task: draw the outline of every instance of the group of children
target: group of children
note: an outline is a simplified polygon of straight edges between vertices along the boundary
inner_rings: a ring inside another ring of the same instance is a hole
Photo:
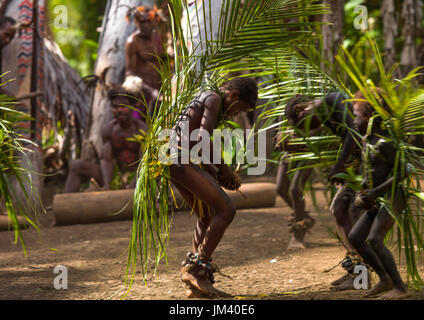
[[[301,95],[297,95],[288,101],[285,112],[288,122],[298,135],[305,137],[318,134],[319,128],[326,127],[343,141],[337,163],[330,169],[330,182],[339,184],[339,188],[332,201],[330,211],[335,217],[338,232],[349,252],[343,264],[348,273],[333,283],[333,290],[345,290],[354,289],[354,264],[364,264],[376,272],[380,280],[376,285],[366,292],[365,296],[374,296],[388,290],[380,299],[397,299],[409,296],[409,291],[399,275],[393,256],[384,243],[384,238],[395,222],[387,208],[379,206],[375,201],[378,197],[387,195],[393,204],[392,209],[395,214],[401,214],[407,201],[399,184],[406,176],[406,172],[393,173],[397,150],[389,140],[389,135],[381,125],[381,119],[377,116],[370,125],[370,119],[376,115],[375,111],[360,91],[355,95],[353,105],[345,101],[349,99],[339,92],[331,92],[323,99],[315,99]],[[307,229],[312,227],[311,219],[305,210],[303,195],[303,187],[310,174],[310,168],[297,171],[292,179],[288,178],[285,158],[284,156],[280,166],[277,188],[278,192],[294,210],[292,224],[300,227],[290,229],[293,234],[289,247],[293,247],[293,242],[304,249],[303,238]],[[345,172],[347,167],[351,167],[355,173],[363,175],[362,191],[356,192],[337,174]],[[375,97],[383,107],[388,108],[383,98],[384,93],[380,88],[372,90]],[[288,143],[283,143],[281,147],[289,153],[293,151]]]
[[[396,148],[389,142],[388,134],[382,127],[379,118],[373,119],[371,130],[367,132],[369,121],[375,114],[374,110],[359,91],[356,95],[354,104],[345,101],[349,99],[339,92],[331,92],[323,100],[297,95],[287,101],[285,112],[286,118],[299,137],[319,134],[319,128],[326,127],[342,139],[342,146],[337,162],[330,170],[330,182],[341,184],[331,206],[331,211],[335,217],[338,230],[350,256],[346,257],[345,268],[349,273],[333,283],[334,290],[354,289],[354,263],[346,263],[355,261],[354,256],[359,256],[359,263],[372,268],[379,277],[380,281],[366,292],[365,296],[373,296],[388,291],[379,298],[384,299],[397,299],[409,296],[409,292],[398,271],[392,254],[384,244],[384,239],[387,233],[394,225],[394,219],[385,207],[380,208],[376,202],[377,198],[385,195],[394,200],[393,210],[400,215],[405,206],[405,200],[399,187],[392,189],[394,179],[399,182],[406,177],[401,171],[393,175]],[[171,165],[171,180],[198,215],[198,221],[193,238],[193,249],[183,262],[182,279],[189,287],[188,297],[218,296],[224,294],[213,287],[213,273],[217,271],[217,267],[212,261],[212,255],[227,228],[233,219],[236,211],[231,201],[223,190],[222,186],[231,185],[240,186],[240,180],[230,167],[224,164],[218,167],[214,175],[212,170],[192,164]],[[216,127],[220,112],[227,117],[242,111],[246,111],[255,106],[257,98],[257,85],[253,79],[245,78],[236,78],[228,83],[220,92],[207,92],[201,95],[195,108],[189,108],[190,116],[190,132],[201,127],[210,133]],[[293,247],[304,247],[304,234],[314,225],[314,221],[305,210],[303,195],[303,187],[310,174],[310,170],[299,169],[300,174],[291,179],[287,173],[286,163],[283,159],[279,172],[277,191],[295,211],[290,225],[293,236],[289,245]],[[351,166],[357,174],[363,174],[362,191],[358,193],[347,186],[349,184],[336,174],[345,172],[347,166]],[[199,199],[210,210],[203,210],[207,215],[201,215],[194,199]],[[382,91],[378,89],[373,93],[383,104]],[[230,183],[225,184],[217,178],[219,173]],[[290,152],[290,144],[282,142],[282,148]],[[367,163],[367,167],[360,164]]]
[[[407,297],[409,293],[398,272],[392,255],[382,241],[395,222],[387,209],[377,207],[376,198],[385,194],[395,199],[393,209],[400,213],[406,203],[401,190],[396,189],[392,195],[393,171],[396,149],[384,137],[388,135],[381,127],[378,120],[374,120],[371,133],[366,136],[369,119],[374,115],[374,110],[364,99],[360,92],[356,96],[356,101],[351,105],[341,93],[331,92],[323,99],[316,99],[297,94],[286,102],[285,117],[295,130],[297,137],[319,135],[322,127],[327,127],[343,141],[338,161],[330,170],[330,181],[341,185],[333,200],[330,210],[336,218],[337,229],[349,253],[345,260],[352,261],[359,255],[363,263],[373,268],[381,280],[365,294],[370,297],[388,290],[381,298],[390,299]],[[219,165],[173,164],[170,169],[172,182],[197,215],[198,220],[193,237],[193,248],[183,262],[182,279],[189,287],[188,297],[216,296],[225,294],[213,287],[213,274],[219,269],[212,261],[212,255],[235,215],[236,208],[222,188],[239,189],[241,181],[233,169],[223,163]],[[229,117],[243,111],[248,111],[257,105],[258,90],[255,80],[248,78],[234,78],[217,92],[204,92],[185,111],[185,120],[189,119],[189,133],[197,129],[205,129],[211,136],[221,116]],[[142,92],[147,101],[147,110],[152,114],[152,103],[157,99],[160,86],[160,77],[149,82],[155,72],[143,73],[146,69],[140,61],[147,65],[155,64],[149,55],[151,51],[158,55],[162,55],[160,40],[153,36],[154,32],[149,27],[157,17],[140,7],[134,14],[138,30],[127,42],[126,55],[126,79],[122,87],[127,93]],[[293,178],[288,175],[287,157],[283,155],[277,178],[277,191],[294,211],[289,223],[292,237],[288,248],[304,248],[304,235],[316,223],[305,209],[303,189],[313,169],[302,169],[295,171]],[[122,103],[117,96],[111,96],[115,111],[115,118],[111,127],[104,131],[105,152],[111,159],[112,151],[119,148],[135,157],[139,150],[121,142],[122,133],[129,128],[132,134],[142,126],[130,119],[129,114],[118,106]],[[364,176],[363,191],[358,194],[336,175],[345,171],[347,166],[351,166],[356,173]],[[354,264],[346,264],[347,274],[333,283],[333,290],[353,289],[354,276],[353,271]],[[101,172],[111,172],[110,161],[96,169],[101,179]],[[281,149],[289,153],[295,151],[289,143],[280,141]],[[384,103],[379,89],[374,94]],[[399,171],[396,182],[405,177]],[[366,168],[359,165],[362,161],[370,164]],[[363,152],[367,148],[371,148],[373,152]],[[199,209],[199,199],[203,205]]]
[[[388,138],[388,134],[381,125],[379,118],[373,119],[371,130],[367,130],[375,111],[359,91],[352,104],[344,101],[348,98],[337,92],[331,92],[323,100],[297,95],[287,101],[285,112],[286,119],[296,132],[296,137],[319,135],[320,128],[326,127],[342,139],[342,147],[336,164],[330,169],[330,183],[339,183],[340,187],[333,200],[330,210],[335,217],[338,231],[349,253],[346,259],[352,261],[352,256],[357,256],[377,273],[380,281],[365,294],[372,297],[388,290],[380,299],[395,299],[407,297],[410,293],[401,278],[390,250],[384,244],[384,238],[394,224],[394,220],[387,208],[377,206],[376,198],[386,195],[392,200],[392,210],[400,215],[406,204],[405,194],[400,187],[393,188],[393,181],[400,182],[408,174],[400,170],[394,173],[396,149]],[[147,103],[144,112],[152,113],[153,103],[159,97],[160,77],[154,67],[157,60],[150,54],[163,55],[161,41],[151,27],[154,19],[160,18],[160,11],[153,14],[148,10],[141,7],[134,11],[138,31],[131,36],[126,46],[126,79],[122,87],[108,92],[114,111],[114,119],[104,127],[102,134],[104,142],[101,164],[94,167],[84,162],[72,162],[66,188],[67,193],[78,191],[82,175],[94,176],[102,186],[109,186],[112,173],[112,157],[116,158],[119,166],[124,172],[140,155],[139,146],[126,140],[141,129],[147,130],[145,123],[132,117],[129,110],[122,105],[131,103],[122,93],[143,93]],[[235,216],[236,208],[222,188],[239,189],[241,181],[232,168],[226,165],[200,166],[191,163],[171,165],[171,181],[199,218],[193,236],[193,249],[183,262],[182,279],[189,287],[188,297],[216,296],[225,294],[213,287],[213,274],[219,269],[212,261],[212,256],[222,237]],[[187,109],[191,132],[196,129],[204,129],[211,134],[221,116],[229,117],[243,111],[247,111],[256,106],[258,97],[258,90],[255,80],[248,78],[236,78],[227,83],[219,92],[205,92],[196,100],[196,104]],[[313,170],[309,169],[298,169],[292,178],[288,174],[287,156],[283,156],[277,176],[277,191],[294,211],[290,223],[291,239],[289,248],[304,248],[304,235],[316,223],[305,209],[303,189]],[[358,194],[336,175],[345,171],[347,166],[351,166],[356,174],[363,174],[362,191]],[[8,44],[14,33],[14,20],[2,19],[0,23],[0,49]],[[354,277],[352,263],[346,267],[348,274],[333,283],[335,290],[353,289]],[[288,153],[295,151],[286,141],[280,141],[281,150]],[[374,92],[376,98],[384,105],[383,92],[379,89]],[[209,210],[202,210],[205,214],[201,215],[197,199]],[[361,167],[360,162],[369,164]]]

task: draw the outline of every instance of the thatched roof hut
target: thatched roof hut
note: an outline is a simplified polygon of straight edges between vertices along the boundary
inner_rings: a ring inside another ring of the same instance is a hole
[[[48,29],[45,0],[5,0],[1,2],[5,16],[11,16],[19,22],[28,23],[37,22],[37,32],[38,36],[34,37],[34,31],[32,27],[22,29],[19,35],[6,47],[1,52],[1,74],[8,72],[1,81],[12,79],[16,80],[7,84],[7,90],[16,96],[25,95],[35,91],[43,91],[43,96],[23,101],[22,110],[34,116],[36,132],[31,138],[41,145],[41,133],[43,129],[49,128],[56,130],[57,120],[61,121],[62,127],[73,126],[69,121],[71,112],[75,117],[75,121],[79,143],[84,132],[89,112],[89,95],[85,90],[85,85],[81,82],[78,73],[70,67],[57,44],[53,41],[47,38]],[[36,108],[33,107],[34,99]],[[36,51],[32,50],[36,45]]]

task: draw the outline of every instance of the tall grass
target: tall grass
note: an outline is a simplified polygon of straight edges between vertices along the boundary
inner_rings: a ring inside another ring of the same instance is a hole
[[[30,201],[32,190],[31,172],[27,168],[22,165],[23,161],[29,161],[27,154],[32,151],[28,148],[34,145],[34,143],[24,138],[18,130],[17,124],[23,121],[30,121],[30,117],[26,114],[15,110],[16,103],[11,98],[4,95],[0,95],[0,199],[4,204],[9,218],[11,222],[11,227],[15,233],[15,243],[20,242],[26,256],[26,248],[18,215],[22,216],[26,222],[38,230],[38,227],[35,221],[35,212],[33,203]],[[24,198],[18,197],[17,192],[19,189],[23,194]],[[1,83],[1,87],[6,83]]]

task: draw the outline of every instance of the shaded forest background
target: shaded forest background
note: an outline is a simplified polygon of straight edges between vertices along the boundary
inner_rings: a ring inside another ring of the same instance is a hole
[[[334,24],[323,28],[323,42],[322,53],[324,57],[331,61],[337,52],[337,47],[341,45],[354,52],[357,57],[362,56],[362,67],[364,72],[372,77],[374,59],[371,48],[367,45],[365,34],[367,30],[372,32],[384,54],[385,61],[388,69],[395,63],[401,63],[404,68],[404,72],[424,63],[424,25],[423,0],[322,0],[325,4],[331,8],[333,15],[324,15],[321,20]],[[71,66],[83,77],[92,74],[97,56],[98,44],[104,12],[108,1],[102,0],[50,0],[49,5],[51,21],[54,21],[56,7],[62,5],[66,6],[68,10],[68,28],[55,28],[52,23],[53,37],[60,47]],[[359,16],[362,12],[357,9],[361,5],[366,5],[368,17],[368,30],[354,28],[354,20],[362,22]],[[156,0],[158,6],[162,5],[166,0]]]
[[[58,6],[66,6],[68,10],[68,28],[55,28],[53,22],[51,26],[54,39],[59,45],[64,55],[67,59],[70,65],[83,77],[92,74],[97,56],[98,46],[103,18],[107,2],[106,0],[49,0],[49,9],[52,23],[55,17],[55,8]],[[163,4],[165,0],[156,1],[158,6]]]

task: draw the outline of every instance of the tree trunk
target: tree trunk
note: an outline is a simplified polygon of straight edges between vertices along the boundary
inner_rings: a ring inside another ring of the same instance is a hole
[[[99,76],[108,68],[110,68],[105,78],[106,82],[121,84],[124,80],[125,76],[125,44],[128,37],[135,29],[134,23],[128,23],[126,19],[128,8],[124,6],[135,7],[143,5],[153,5],[153,0],[108,0],[105,12],[99,44],[98,57],[95,68],[95,74]],[[83,144],[87,146],[93,145],[97,153],[100,155],[102,142],[101,133],[101,129],[103,125],[112,119],[112,111],[103,85],[98,83],[93,93],[91,101],[91,113],[87,124],[88,128],[87,133],[85,138],[91,142]],[[87,151],[83,149],[83,154]]]
[[[330,8],[331,13],[323,15],[322,22],[327,23],[322,26],[322,53],[323,58],[333,64],[335,55],[338,53],[338,50],[343,41],[344,8],[345,0],[324,0],[324,5]],[[325,69],[325,65],[323,63],[322,67]]]
[[[397,60],[395,44],[395,39],[398,34],[398,25],[395,16],[395,5],[394,0],[383,0],[381,8],[381,13],[383,20],[384,47],[384,61],[386,70],[388,70],[395,64]]]
[[[402,17],[403,21],[402,34],[405,40],[404,46],[401,55],[401,59],[400,63],[402,68],[402,74],[405,75],[414,68],[418,66],[418,59],[417,48],[415,44],[415,40],[419,35],[421,29],[422,11],[422,4],[421,0],[404,0],[402,7]]]

